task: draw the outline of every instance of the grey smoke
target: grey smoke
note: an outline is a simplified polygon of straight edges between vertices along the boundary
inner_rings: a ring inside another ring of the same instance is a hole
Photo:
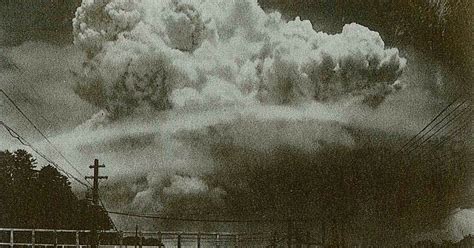
[[[351,56],[334,60],[337,49],[316,55],[315,60],[302,61],[319,41],[328,41],[326,49],[334,48],[333,41],[341,42],[345,48],[348,41],[314,31],[320,23],[295,20],[289,23],[277,13],[267,14],[253,1],[238,1],[234,6],[226,1],[210,1],[204,6],[201,1],[144,1],[142,6],[120,1],[103,1],[103,6],[87,5],[78,12],[74,35],[78,47],[50,44],[44,35],[31,34],[38,42],[28,42],[16,47],[7,47],[9,61],[23,69],[19,73],[9,68],[1,72],[4,87],[17,99],[25,98],[41,109],[36,111],[27,102],[19,101],[32,116],[38,111],[59,127],[51,127],[37,117],[42,127],[50,130],[55,142],[86,173],[91,158],[97,157],[107,165],[104,171],[112,179],[103,184],[103,195],[109,209],[128,211],[217,218],[284,218],[294,211],[294,217],[324,219],[329,225],[347,220],[347,231],[353,239],[363,236],[384,240],[407,240],[412,233],[426,232],[425,237],[441,236],[445,239],[457,239],[472,232],[469,210],[450,213],[458,208],[471,206],[469,199],[471,173],[468,161],[427,163],[410,158],[396,157],[393,162],[382,161],[399,143],[417,132],[446,104],[435,92],[443,93],[445,89],[433,85],[433,72],[440,71],[439,85],[450,81],[443,70],[433,69],[432,62],[411,51],[396,52],[384,44],[381,54],[369,52],[380,41],[377,33],[355,24],[347,26],[349,36],[360,32],[347,51],[357,51]],[[191,228],[198,230],[243,230],[245,226],[188,224],[172,222],[142,221],[146,227]],[[262,48],[253,44],[271,31],[276,33],[275,43],[284,44],[276,49],[271,42]],[[7,105],[2,104],[10,121],[27,134],[29,130]],[[113,217],[122,228],[134,228],[135,220]],[[467,145],[445,153],[462,153],[470,150]],[[71,37],[71,25],[68,21],[63,37]],[[98,19],[87,11],[104,10]],[[331,70],[339,61],[343,66],[339,73]],[[262,225],[253,228],[270,230],[272,225]],[[308,224],[317,232],[320,222]],[[409,59],[406,67],[402,66],[403,57]],[[48,151],[47,145],[38,141],[39,146]],[[82,101],[73,91],[73,87],[86,102]],[[88,119],[101,108],[106,110]],[[274,61],[261,62],[273,55]],[[161,10],[163,15],[154,15],[155,10]],[[406,184],[401,192],[400,181]],[[178,26],[183,32],[173,32]],[[212,214],[208,209],[219,209]],[[433,184],[439,193],[433,193]]]

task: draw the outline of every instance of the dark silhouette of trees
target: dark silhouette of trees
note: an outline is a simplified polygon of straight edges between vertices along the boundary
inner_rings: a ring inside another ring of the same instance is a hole
[[[72,192],[71,185],[67,177],[61,174],[55,167],[48,165],[40,169],[36,169],[36,160],[27,152],[23,150],[18,150],[14,152],[6,151],[0,151],[0,227],[33,228],[62,229],[88,229],[92,228],[95,222],[96,227],[100,229],[111,229],[111,222],[106,212],[101,208],[96,208],[87,200],[81,200]]]

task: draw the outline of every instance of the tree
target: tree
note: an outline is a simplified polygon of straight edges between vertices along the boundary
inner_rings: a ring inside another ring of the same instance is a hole
[[[91,205],[89,201],[85,199],[78,201],[77,214],[81,218],[77,219],[76,228],[88,229],[92,229],[94,222],[97,229],[102,230],[110,229],[112,227],[112,223],[104,208],[100,207],[96,207],[93,205]]]
[[[38,193],[36,199],[37,204],[41,207],[38,212],[41,220],[48,220],[47,222],[43,221],[43,228],[55,228],[59,227],[68,229],[73,228],[73,224],[70,219],[71,215],[75,210],[76,208],[74,203],[77,202],[77,198],[71,190],[70,183],[66,177],[58,172],[53,166],[49,165],[44,167],[38,172],[37,185],[37,191]]]
[[[112,225],[107,213],[101,208],[96,208],[87,200],[79,200],[76,195],[72,192],[71,185],[67,177],[62,174],[54,167],[50,165],[43,167],[39,170],[36,170],[36,160],[27,152],[23,150],[18,150],[13,153],[6,151],[0,152],[0,227],[35,228],[58,229],[91,229],[95,223],[97,229],[110,229]],[[93,219],[97,221],[92,222]]]
[[[0,194],[2,197],[2,201],[0,206],[5,212],[0,219],[9,223],[14,226],[23,226],[27,227],[29,224],[29,218],[34,210],[33,201],[32,202],[34,188],[32,182],[35,178],[35,166],[36,162],[29,153],[23,150],[18,150],[12,154],[10,151],[0,152],[0,176],[2,183],[2,191]]]

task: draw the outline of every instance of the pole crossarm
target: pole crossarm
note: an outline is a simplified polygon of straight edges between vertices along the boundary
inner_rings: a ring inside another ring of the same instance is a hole
[[[93,205],[97,208],[100,207],[99,188],[99,180],[104,179],[108,179],[108,177],[106,176],[100,176],[99,173],[99,168],[104,168],[105,166],[104,164],[100,165],[98,159],[94,159],[94,164],[89,166],[89,168],[93,169],[93,176],[86,176],[85,179],[89,179],[93,180],[92,195],[92,201]],[[93,228],[91,231],[92,237],[92,241],[91,248],[97,248],[98,246],[97,231],[97,227],[94,222]]]

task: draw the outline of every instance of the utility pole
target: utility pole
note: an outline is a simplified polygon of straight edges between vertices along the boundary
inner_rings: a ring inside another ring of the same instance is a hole
[[[94,211],[97,211],[100,207],[99,200],[99,179],[108,179],[108,177],[106,176],[99,176],[99,168],[103,168],[106,166],[104,165],[99,165],[99,161],[100,160],[96,159],[94,161],[94,165],[90,165],[89,168],[93,169],[93,176],[86,176],[85,179],[92,179],[93,181],[92,194],[92,202],[94,207]],[[96,217],[98,216],[94,216],[93,221],[93,227],[91,231],[91,248],[96,248],[98,247],[97,226]]]

